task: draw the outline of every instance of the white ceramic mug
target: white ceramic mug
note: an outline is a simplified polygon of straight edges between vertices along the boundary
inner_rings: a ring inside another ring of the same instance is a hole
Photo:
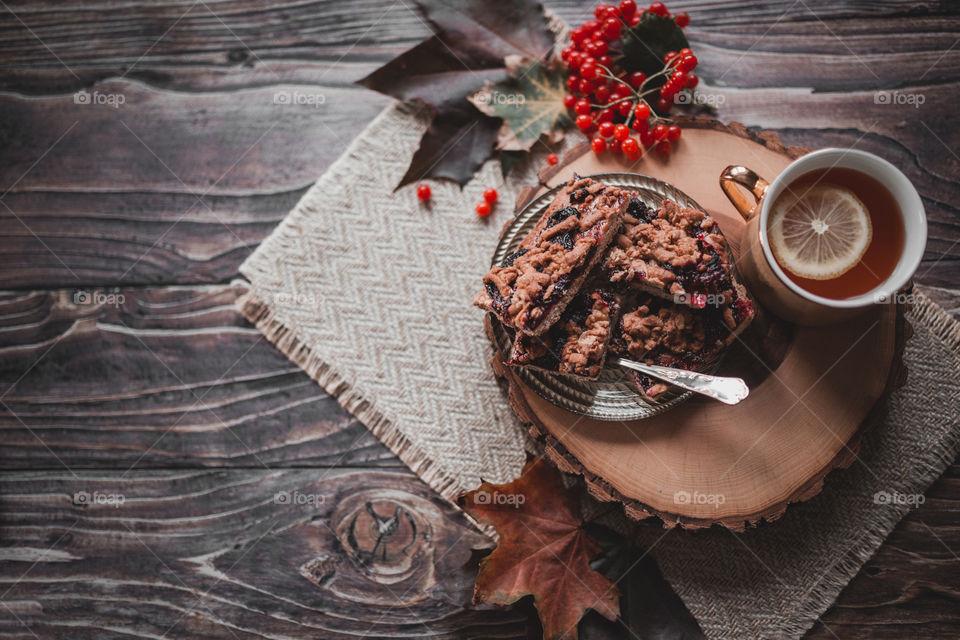
[[[720,186],[733,204],[748,221],[737,266],[753,294],[767,308],[787,320],[803,325],[823,325],[847,319],[873,304],[891,301],[897,292],[908,283],[920,264],[925,248],[927,236],[927,223],[920,196],[908,178],[890,162],[870,153],[848,149],[828,148],[804,155],[790,164],[770,184],[744,166],[728,166],[720,176]],[[904,246],[896,267],[885,281],[867,293],[844,299],[827,298],[806,291],[788,277],[773,256],[767,235],[767,225],[772,204],[794,180],[811,171],[826,168],[847,168],[869,175],[887,187],[898,204],[905,232]],[[745,188],[752,196],[746,195],[739,187]]]

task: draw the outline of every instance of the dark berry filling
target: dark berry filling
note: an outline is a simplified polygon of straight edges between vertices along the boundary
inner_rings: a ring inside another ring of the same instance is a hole
[[[549,241],[559,244],[565,249],[569,251],[573,249],[574,243],[574,239],[572,234],[570,231],[566,231],[551,238]]]
[[[553,213],[548,219],[545,228],[549,229],[572,216],[579,217],[579,213],[577,209],[573,207],[566,207]]]
[[[628,204],[626,211],[626,213],[641,222],[650,223],[655,216],[657,212],[649,207],[638,198],[632,198]]]
[[[522,256],[528,252],[528,249],[521,248],[516,251],[508,255],[502,262],[501,267],[509,267],[513,265],[516,259]]]
[[[569,198],[570,202],[576,204],[581,203],[588,197],[589,193],[588,189],[585,187],[581,187],[571,192]]]

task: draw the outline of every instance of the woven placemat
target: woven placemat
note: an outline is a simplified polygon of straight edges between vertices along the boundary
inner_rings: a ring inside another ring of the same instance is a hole
[[[524,434],[489,366],[490,346],[483,332],[481,312],[470,306],[518,189],[534,182],[547,150],[536,150],[503,181],[498,162],[488,162],[462,191],[454,184],[435,183],[430,205],[419,204],[412,185],[394,192],[428,123],[426,109],[397,103],[385,110],[314,185],[272,234],[240,268],[250,287],[239,303],[243,313],[275,345],[353,413],[428,484],[449,500],[485,479],[501,483],[518,476],[525,458]],[[793,508],[779,521],[739,535],[721,529],[695,533],[642,528],[661,568],[711,638],[799,637],[824,611],[911,505],[896,498],[878,505],[874,495],[907,496],[922,493],[956,455],[960,433],[955,381],[960,377],[960,329],[942,310],[919,293],[909,319],[916,331],[905,352],[909,381],[889,399],[888,418],[866,436],[859,461],[849,470],[830,474],[822,496]],[[471,212],[489,186],[498,187],[501,198],[491,219],[481,220]]]

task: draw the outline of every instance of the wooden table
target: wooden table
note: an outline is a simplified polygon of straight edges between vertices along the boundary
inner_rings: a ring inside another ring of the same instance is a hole
[[[388,100],[352,83],[429,33],[408,2],[138,1],[115,5],[46,1],[6,3],[0,11],[0,141],[0,422],[3,432],[0,502],[0,634],[7,638],[252,637],[524,637],[524,613],[462,608],[473,577],[461,568],[480,537],[358,423],[247,324],[235,310],[237,267]],[[783,1],[734,8],[735,2],[674,2],[694,17],[688,32],[701,59],[702,89],[718,97],[720,118],[778,131],[787,144],[852,146],[877,152],[904,168],[923,194],[931,226],[927,257],[917,276],[951,311],[960,313],[960,159],[955,114],[960,91],[960,8],[951,3]],[[960,634],[960,464],[956,460],[843,593],[810,637],[941,637]],[[383,520],[400,504],[410,516],[377,547],[368,505]],[[548,5],[569,21],[585,19],[588,2],[553,0]],[[311,104],[282,104],[278,91],[315,96]]]

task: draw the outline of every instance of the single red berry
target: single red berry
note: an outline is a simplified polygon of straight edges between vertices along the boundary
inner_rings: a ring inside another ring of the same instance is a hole
[[[692,73],[688,75],[686,87],[692,89],[698,85],[699,81],[699,77]]]
[[[588,76],[586,72],[588,68],[593,68],[596,73],[596,61],[594,57],[588,55],[580,61],[579,70],[580,76],[587,78],[592,79],[592,76]]]
[[[667,135],[668,127],[663,124],[657,124],[653,129],[654,136],[656,140],[660,141],[665,139]]]
[[[597,20],[604,20],[607,16],[608,11],[611,7],[605,4],[598,4],[594,11],[594,15]]]
[[[664,56],[664,62],[666,65],[670,65],[672,61],[678,57],[677,52],[673,51],[668,51]]]
[[[477,204],[475,208],[476,214],[481,217],[487,217],[491,212],[491,207],[489,203],[485,202],[480,202],[482,203]]]
[[[484,189],[483,196],[484,200],[488,203],[492,204],[496,202],[498,198],[498,193],[496,189],[492,188]]]
[[[637,8],[636,4],[634,0],[621,0],[619,7],[621,16],[625,18],[629,18],[635,14]]]
[[[419,200],[424,201],[430,200],[432,193],[430,186],[423,183],[417,186],[416,194]]]
[[[679,88],[682,88],[686,84],[688,77],[685,71],[679,70],[672,75],[670,80],[673,84]]]
[[[676,66],[679,70],[687,72],[692,70],[696,67],[698,62],[697,57],[692,55],[682,57]]]
[[[604,139],[600,137],[595,137],[591,142],[591,147],[594,153],[599,154],[606,150],[606,143]]]
[[[593,82],[585,78],[580,78],[579,81],[578,88],[579,92],[585,95],[592,93],[596,86]]]
[[[551,153],[547,155],[546,160],[549,165],[556,165],[559,161],[559,156],[555,153]]]
[[[573,109],[573,108],[577,101],[577,97],[572,94],[566,94],[563,99],[563,103],[565,108],[569,110]]]
[[[634,118],[632,125],[631,125],[634,131],[640,132],[644,131],[648,129],[648,121],[644,119]]]
[[[575,51],[572,45],[562,48],[560,56],[564,62],[568,62],[570,55],[574,53]]]
[[[630,87],[622,83],[617,83],[612,92],[615,99],[621,99],[626,98],[633,95],[633,92]]]
[[[672,100],[668,100],[664,98],[660,98],[657,103],[657,111],[663,114],[667,113],[672,109],[673,104]]]
[[[679,27],[684,28],[689,25],[690,21],[689,13],[685,12],[680,12],[674,15],[674,21]]]
[[[653,13],[662,17],[669,17],[669,13],[663,2],[653,2],[646,11]]]
[[[567,90],[573,92],[578,91],[579,87],[580,78],[576,75],[570,75],[567,79],[566,84]]]
[[[629,79],[629,84],[635,88],[640,88],[646,80],[646,75],[641,71],[637,71],[630,74]]]
[[[600,28],[601,24],[598,20],[588,20],[581,25],[586,31],[589,37],[592,38],[594,33]]]
[[[605,40],[613,40],[619,38],[621,34],[621,22],[616,17],[606,18],[603,24],[601,32]]]
[[[619,124],[614,127],[613,136],[618,140],[622,142],[629,137],[630,133],[629,128],[623,124]]]
[[[593,47],[594,51],[593,55],[598,58],[605,55],[609,52],[609,47],[608,43],[602,40],[593,41]]]
[[[627,117],[630,113],[633,108],[634,103],[629,101],[620,102],[617,106],[617,110],[619,114],[623,117]]]
[[[616,118],[616,113],[614,109],[610,107],[608,107],[602,110],[601,110],[598,116],[598,122],[611,122]]]
[[[670,125],[667,129],[667,139],[671,141],[677,141],[681,136],[682,132],[681,128],[677,125]]]
[[[608,138],[614,135],[615,127],[612,122],[602,122],[598,127],[598,132],[603,138]]]
[[[568,69],[574,74],[578,68],[583,60],[588,54],[583,53],[578,51],[573,51],[575,52],[570,53],[567,61],[568,65]]]
[[[578,115],[575,121],[576,126],[582,131],[587,131],[591,127],[593,123],[592,118],[588,115]]]
[[[640,149],[639,145],[636,139],[632,138],[627,138],[620,143],[623,152],[628,155],[639,153]]]
[[[574,28],[571,32],[571,41],[576,45],[578,45],[588,38],[586,37],[589,35],[589,31],[582,26]]]
[[[636,27],[640,22],[642,18],[642,12],[639,12],[632,15],[629,19],[629,25],[632,27]]]
[[[621,142],[617,140],[611,140],[608,145],[608,148],[611,153],[617,154],[621,152]]]
[[[574,112],[579,115],[588,115],[591,111],[591,106],[590,102],[586,99],[582,99],[577,100],[574,104]]]
[[[653,129],[649,129],[640,132],[640,141],[645,147],[649,147],[653,145],[656,141],[654,135]]]
[[[679,51],[679,55],[682,57],[686,56],[693,55],[692,49],[688,48],[683,48]]]
[[[664,140],[657,143],[655,148],[658,153],[663,156],[669,155],[671,151],[671,144],[668,140]]]
[[[639,102],[634,109],[634,115],[636,119],[642,120],[646,120],[650,115],[650,107],[644,102]]]
[[[609,69],[613,66],[613,62],[612,58],[608,55],[602,55],[597,58],[597,64]]]

